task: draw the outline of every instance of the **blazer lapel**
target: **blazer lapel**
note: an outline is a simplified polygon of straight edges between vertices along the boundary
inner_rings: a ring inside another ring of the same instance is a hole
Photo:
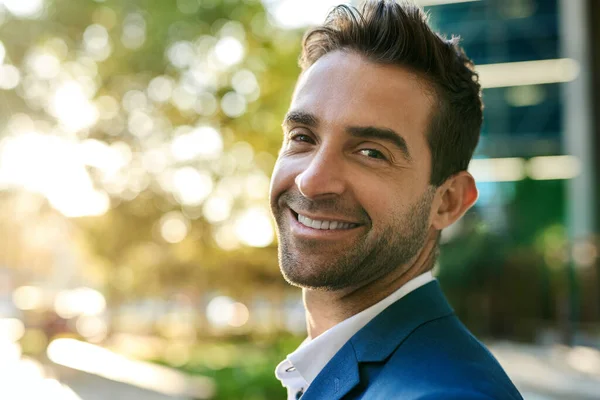
[[[417,289],[391,305],[379,314],[357,333],[341,348],[310,385],[301,400],[339,400],[360,383],[359,368],[359,362],[382,362],[417,328],[421,325],[432,320],[453,314],[453,310],[447,302],[437,281],[433,281]]]
[[[320,399],[335,400],[339,400],[360,382],[358,364],[354,350],[350,341],[343,346],[329,362],[310,385],[308,389],[302,396],[302,400]]]

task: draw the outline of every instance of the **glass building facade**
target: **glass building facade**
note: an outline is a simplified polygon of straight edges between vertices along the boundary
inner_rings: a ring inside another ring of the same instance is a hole
[[[559,18],[557,0],[517,0],[499,1],[483,0],[428,7],[432,24],[436,30],[448,36],[459,35],[467,55],[478,65],[556,59],[560,57]],[[528,157],[561,154],[561,92],[559,83],[550,84],[491,88],[484,90],[484,123],[481,140],[475,157]]]

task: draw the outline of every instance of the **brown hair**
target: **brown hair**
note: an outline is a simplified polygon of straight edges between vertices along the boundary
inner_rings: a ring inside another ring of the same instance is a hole
[[[302,53],[300,57],[300,66],[304,71],[327,53],[337,50],[353,51],[376,63],[392,64],[407,68],[419,76],[433,91],[436,103],[432,114],[427,138],[432,157],[431,185],[440,186],[446,179],[460,171],[466,170],[478,142],[482,121],[481,88],[472,62],[458,44],[459,38],[446,39],[433,31],[428,25],[428,16],[414,4],[389,0],[370,0],[364,3],[360,11],[352,6],[342,5],[335,7],[329,14],[324,25],[309,30],[304,36]]]

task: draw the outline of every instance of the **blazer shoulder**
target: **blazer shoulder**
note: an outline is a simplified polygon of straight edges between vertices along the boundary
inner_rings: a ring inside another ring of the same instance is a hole
[[[442,400],[462,399],[483,400],[487,399],[510,400],[522,400],[521,396],[499,363],[487,348],[467,330],[454,314],[433,320],[423,324],[413,331],[398,347],[386,362],[376,379],[382,387],[387,385],[392,392],[406,389],[413,395],[397,398],[407,398],[423,400],[436,399]]]
[[[433,393],[429,393],[423,396],[418,397],[414,400],[497,400],[497,398],[486,395],[488,394],[469,392],[456,390],[454,391],[449,391]]]

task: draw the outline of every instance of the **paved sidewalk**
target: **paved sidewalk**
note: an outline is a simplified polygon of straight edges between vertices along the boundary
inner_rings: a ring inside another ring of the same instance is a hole
[[[122,383],[109,380],[101,377],[59,366],[53,366],[53,370],[56,372],[58,380],[69,387],[81,400],[104,400],[108,399],[113,400],[192,400],[182,397],[169,396],[152,391],[146,390]]]
[[[561,346],[544,347],[504,342],[491,344],[490,348],[521,392],[525,400],[600,400],[600,351],[588,348],[568,348]],[[83,400],[103,400],[107,398],[114,400],[184,400],[183,398],[169,397],[73,370],[59,367],[59,380],[67,385]]]
[[[544,347],[503,342],[488,345],[522,393],[525,400],[600,400],[600,351],[591,348],[577,347],[550,346]],[[42,398],[50,398],[60,400],[186,400],[186,397],[170,396],[123,383],[117,382],[95,375],[47,362],[43,364],[32,359],[22,358],[18,347],[0,346],[3,357],[0,357],[0,400],[28,400]]]
[[[600,400],[600,351],[594,349],[581,347],[569,348],[562,346],[552,346],[544,347],[504,342],[489,345],[490,349],[495,355],[515,384],[523,394],[525,400]]]

